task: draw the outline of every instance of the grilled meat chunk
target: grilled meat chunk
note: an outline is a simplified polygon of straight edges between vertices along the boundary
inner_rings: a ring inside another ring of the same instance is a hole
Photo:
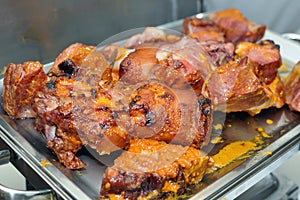
[[[74,169],[78,169],[84,167],[85,165],[80,159],[75,156],[76,152],[82,147],[82,143],[77,133],[76,128],[73,123],[72,108],[73,102],[70,93],[73,90],[74,80],[66,77],[55,77],[50,80],[46,85],[43,90],[39,91],[35,96],[34,101],[32,107],[37,114],[36,121],[35,120],[36,129],[40,132],[46,137],[47,141],[47,147],[54,151],[58,158],[60,162],[64,164],[67,168]]]
[[[292,71],[290,73],[284,82],[285,96],[286,103],[292,111],[293,110],[300,112],[300,80],[300,62],[297,62],[293,67]]]
[[[210,137],[210,130],[212,119],[213,110],[210,100],[201,96],[200,97],[190,90],[177,90],[171,89],[158,82],[153,81],[144,85],[143,85],[133,92],[130,98],[129,108],[129,112],[134,128],[133,134],[130,138],[148,138],[166,142],[169,143],[179,144],[187,146],[192,146],[199,149],[204,145],[205,145]]]
[[[94,50],[94,46],[88,46],[84,44],[80,43],[74,43],[69,46],[62,52],[59,55],[55,60],[51,68],[48,72],[49,77],[53,75],[57,76],[65,74],[70,74],[75,73],[77,69],[76,68],[81,65],[84,60],[84,58],[88,55]]]
[[[252,115],[258,114],[262,110],[274,106],[278,108],[282,107],[284,105],[283,88],[283,84],[278,74],[270,85],[260,81],[259,77],[255,74],[255,67],[247,62],[247,57],[238,60],[235,60],[217,68],[206,81],[204,87],[207,87],[206,91],[208,91],[211,98],[216,109],[226,112],[236,112],[245,111]]]
[[[282,63],[282,61],[280,53],[280,47],[270,40],[263,40],[257,44],[248,42],[242,42],[237,45],[235,51],[236,55],[241,58],[246,57],[248,58],[248,62],[252,65],[255,66],[255,72],[262,82],[269,84],[276,78],[278,70]]]
[[[262,38],[264,34],[266,29],[266,25],[255,25],[244,16],[243,16],[241,12],[235,8],[230,8],[209,14],[208,19],[205,18],[201,19],[195,17],[189,18],[184,19],[183,26],[183,32],[187,35],[196,38],[200,41],[214,40],[221,42],[231,42],[235,44],[244,41],[251,42],[255,42]]]
[[[78,82],[77,78],[78,76],[79,70],[84,59],[91,53],[93,48],[80,43],[75,43],[64,50],[58,57],[48,73],[48,81],[42,89],[35,94],[32,106],[33,110],[37,113],[35,124],[37,130],[46,136],[47,142],[47,147],[55,153],[60,162],[64,164],[67,168],[74,169],[78,169],[83,167],[86,165],[75,155],[77,151],[81,149],[83,144],[77,132],[77,128],[74,123],[73,108],[73,96],[76,96],[79,89],[75,88]]]
[[[245,111],[252,115],[258,114],[263,109],[274,106],[278,108],[282,107],[284,105],[283,84],[278,74],[278,69],[282,63],[279,46],[272,41],[268,40],[263,40],[257,44],[249,42],[240,42],[236,47],[234,57],[235,60],[230,61],[224,65],[218,67],[207,79],[205,83],[205,91],[209,93],[211,98],[217,109],[229,112],[234,112]]]
[[[207,53],[208,55],[207,59],[215,66],[217,67],[223,65],[232,60],[233,60],[234,56],[235,46],[231,43],[223,43],[216,41],[203,41],[205,42],[201,42],[201,44]]]
[[[224,33],[226,43],[227,42],[231,42],[235,44],[236,44],[242,41],[253,42],[255,42],[262,38],[264,34],[266,29],[266,25],[255,25],[244,16],[243,15],[239,10],[235,8],[231,8],[231,9],[222,10],[220,11],[214,12],[209,15],[209,19]]]
[[[175,197],[184,193],[189,185],[195,184],[201,181],[206,169],[212,164],[212,160],[202,152],[192,147],[185,147],[178,145],[168,144],[154,140],[148,140],[142,139],[132,141],[128,150],[123,152],[114,162],[113,166],[107,168],[102,178],[101,198],[122,199],[136,199],[141,198],[150,199],[166,199],[171,197]]]
[[[200,19],[200,18],[193,17],[191,18],[185,18],[183,22],[182,27],[184,34],[196,39],[201,42],[204,41],[208,41],[212,40],[214,41],[225,42],[224,33],[212,22],[204,18]]]
[[[119,76],[121,77],[121,81],[123,81],[130,84],[136,84],[141,82],[146,81],[152,77],[150,76],[153,76],[155,70],[158,66],[158,61],[156,58],[156,53],[158,50],[158,48],[154,46],[155,47],[141,47],[137,49],[133,52],[128,55],[120,64]],[[155,78],[159,79],[159,76]]]
[[[162,84],[156,81],[152,80],[145,83],[124,88],[116,86],[108,92],[100,88],[95,93],[97,97],[91,98],[79,97],[74,108],[74,122],[78,129],[78,133],[83,142],[96,150],[101,154],[109,153],[117,150],[126,148],[131,138],[143,138],[154,139],[171,143],[192,146],[198,149],[207,144],[210,135],[213,110],[209,99],[197,96],[191,91],[173,90]]]
[[[8,114],[14,118],[31,118],[36,116],[36,111],[35,113],[31,106],[32,102],[35,93],[43,88],[48,78],[46,74],[43,69],[43,65],[39,62],[28,61],[22,64],[16,64],[10,63],[7,67],[4,78],[3,99],[3,103],[4,109]]]
[[[111,96],[102,90],[102,91],[95,91],[95,97],[88,98],[84,97],[80,97],[76,98],[76,104],[74,107],[74,123],[77,129],[77,133],[78,133],[83,143],[94,149],[101,155],[105,154],[109,154],[114,151],[125,148],[129,142],[129,138],[128,133],[126,128],[122,126],[122,120],[120,123],[117,113],[112,105],[113,104]]]

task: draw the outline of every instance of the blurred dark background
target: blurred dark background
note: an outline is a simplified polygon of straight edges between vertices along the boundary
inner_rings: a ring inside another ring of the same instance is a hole
[[[129,29],[150,26],[155,26],[196,14],[202,12],[219,10],[231,7],[236,7],[250,20],[256,23],[261,23],[266,24],[268,28],[276,32],[281,33],[291,32],[298,33],[300,28],[300,21],[298,18],[298,13],[300,9],[300,0],[254,0],[250,1],[232,0],[50,0],[0,0],[1,4],[0,11],[0,30],[1,34],[0,41],[1,45],[0,52],[0,68],[3,69],[9,62],[19,63],[29,60],[38,60],[44,63],[50,62],[66,47],[75,42],[82,42],[87,44],[96,45],[110,36]]]

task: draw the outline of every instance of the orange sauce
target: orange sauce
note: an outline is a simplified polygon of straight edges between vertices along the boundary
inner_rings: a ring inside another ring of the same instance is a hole
[[[236,160],[245,158],[250,156],[250,154],[249,153],[254,151],[258,149],[258,147],[256,143],[251,141],[235,141],[237,142],[233,142],[227,145],[216,154],[212,156],[212,158],[214,161],[213,169],[214,168],[222,168],[228,165],[232,162]]]

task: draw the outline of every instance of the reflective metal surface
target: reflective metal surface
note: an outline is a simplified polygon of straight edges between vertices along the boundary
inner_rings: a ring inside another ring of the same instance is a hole
[[[4,150],[0,150],[0,165],[6,164],[9,163],[10,157],[10,151],[7,149],[2,149]]]
[[[5,186],[0,184],[0,199],[3,200],[14,200],[18,199],[23,200],[57,200],[56,196],[52,189],[36,190],[32,191],[28,191],[16,190]],[[4,150],[0,150],[0,165],[8,164],[10,161],[11,156],[10,155],[10,150],[8,149],[2,149]]]
[[[6,187],[0,184],[0,199],[3,200],[44,200],[56,200],[56,199],[55,195],[51,189],[35,191],[24,191],[16,190],[9,188]]]

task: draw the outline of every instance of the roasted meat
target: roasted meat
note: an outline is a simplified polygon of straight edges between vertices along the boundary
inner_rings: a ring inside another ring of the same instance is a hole
[[[44,134],[47,140],[47,147],[51,149],[56,154],[58,159],[62,163],[68,168],[72,169],[76,169],[84,167],[85,165],[80,159],[75,156],[76,152],[82,147],[82,143],[77,133],[76,128],[73,123],[73,116],[72,97],[70,96],[70,92],[73,86],[74,80],[64,77],[60,77],[55,80],[55,82],[52,78],[51,82],[47,82],[46,87],[35,95],[33,106],[32,106],[37,115],[35,123],[36,129],[43,134]]]
[[[7,113],[9,115],[15,118],[31,118],[36,116],[36,111],[35,113],[31,106],[32,102],[35,93],[43,88],[48,78],[46,74],[43,69],[43,65],[39,62],[28,61],[22,64],[16,64],[10,63],[7,67],[4,78],[3,99],[3,103],[4,109]]]
[[[210,135],[213,110],[209,99],[195,95],[193,91],[173,90],[162,84],[156,81],[152,80],[145,83],[123,88],[118,85],[108,92],[100,88],[95,93],[95,97],[87,98],[79,96],[76,101],[77,101],[74,114],[76,126],[78,129],[78,133],[85,144],[87,144],[101,154],[105,154],[120,149],[124,149],[129,143],[129,139],[136,138],[155,139],[159,141],[164,141],[170,143],[192,146],[199,149],[208,142]],[[187,129],[191,131],[186,132]]]
[[[255,25],[244,16],[243,15],[239,10],[235,8],[231,8],[231,9],[222,10],[220,11],[214,12],[209,15],[209,19],[224,33],[226,43],[227,42],[231,42],[235,44],[236,44],[242,41],[253,42],[255,42],[262,38],[264,34],[266,29],[266,25]]]
[[[204,41],[209,41],[211,40],[221,42],[225,42],[224,33],[212,22],[204,18],[199,18],[194,17],[190,18],[185,18],[183,22],[182,27],[184,34],[196,39],[201,42]]]
[[[294,65],[292,70],[285,80],[284,82],[285,96],[286,103],[292,111],[293,110],[300,112],[300,80],[300,62],[299,62]]]
[[[211,103],[209,99],[202,97],[198,97],[193,91],[187,90],[177,90],[171,89],[157,82],[152,81],[150,83],[143,85],[133,92],[130,98],[129,107],[129,112],[135,131],[130,134],[135,134],[130,137],[132,138],[145,138],[154,139],[160,141],[164,141],[168,143],[180,144],[186,146],[192,146],[199,149],[206,143],[210,137],[210,130],[213,111]]]
[[[72,68],[75,68],[73,67],[80,66],[84,60],[84,58],[94,50],[94,46],[88,46],[84,44],[80,43],[74,43],[69,46],[62,52],[59,55],[55,60],[51,68],[48,72],[49,76],[55,75],[57,76],[65,74],[73,74],[69,72],[71,71],[69,70],[77,70]],[[65,71],[64,68],[67,68],[65,69],[70,71]],[[69,65],[68,67],[66,66]]]
[[[73,96],[77,96],[75,87],[77,82],[76,77],[78,76],[78,72],[84,59],[91,53],[93,48],[80,43],[72,44],[62,52],[56,60],[48,73],[48,78],[47,82],[41,90],[37,91],[33,99],[32,108],[37,114],[35,123],[36,129],[46,137],[47,141],[47,147],[53,151],[57,156],[60,162],[64,164],[67,168],[74,169],[82,168],[86,165],[75,155],[78,150],[80,150],[83,144],[77,132],[77,128],[74,124],[73,107]]]
[[[156,53],[158,50],[157,46],[152,47],[148,46],[150,47],[141,47],[137,49],[133,52],[128,55],[120,64],[119,76],[121,77],[121,81],[131,84],[135,84],[149,80],[154,74],[154,71],[159,67],[158,65],[158,61],[156,58]],[[157,79],[160,77],[154,77]]]
[[[120,199],[164,199],[177,197],[185,192],[188,186],[200,182],[202,179],[206,169],[212,164],[212,160],[202,152],[192,147],[168,144],[154,140],[142,140],[144,139],[132,141],[128,150],[123,152],[114,162],[113,166],[106,169],[102,179],[101,198]]]
[[[262,82],[255,72],[255,67],[248,62],[248,57],[229,62],[225,65],[218,67],[208,78],[205,83],[206,91],[208,91],[216,110],[220,110],[226,112],[238,112],[245,111],[252,115],[258,114],[262,110],[274,106],[278,108],[282,107],[284,105],[283,84],[278,74],[271,84],[267,84]]]
[[[248,58],[248,62],[255,67],[255,73],[263,83],[269,84],[276,78],[278,73],[278,68],[282,65],[282,61],[280,53],[280,47],[270,40],[263,40],[258,43],[258,44],[247,42],[242,42],[237,45],[235,51],[236,55],[241,58],[246,57]]]
[[[255,25],[244,16],[243,16],[241,12],[235,8],[231,8],[215,12],[209,14],[208,18],[199,19],[195,17],[191,18],[186,18],[183,23],[183,31],[185,34],[197,39],[200,41],[211,40],[215,40],[221,42],[231,42],[235,44],[244,41],[251,42],[255,42],[262,38],[264,34],[266,29],[266,25]]]
[[[125,148],[129,142],[128,130],[123,125],[122,121],[118,118],[117,113],[113,104],[112,98],[107,92],[102,89],[96,89],[98,88],[90,90],[95,91],[92,97],[85,98],[87,97],[78,96],[75,101],[74,110],[74,123],[77,129],[77,132],[84,144],[86,144],[90,147],[94,149],[101,155],[105,154],[109,154],[114,151]]]
[[[262,110],[273,106],[279,108],[284,105],[283,83],[278,73],[278,69],[282,63],[279,46],[272,41],[268,40],[263,40],[258,43],[242,42],[236,45],[234,59],[224,65],[218,67],[205,81],[205,91],[209,93],[211,98],[217,109],[226,112],[236,112],[245,111],[252,115],[258,114]]]

